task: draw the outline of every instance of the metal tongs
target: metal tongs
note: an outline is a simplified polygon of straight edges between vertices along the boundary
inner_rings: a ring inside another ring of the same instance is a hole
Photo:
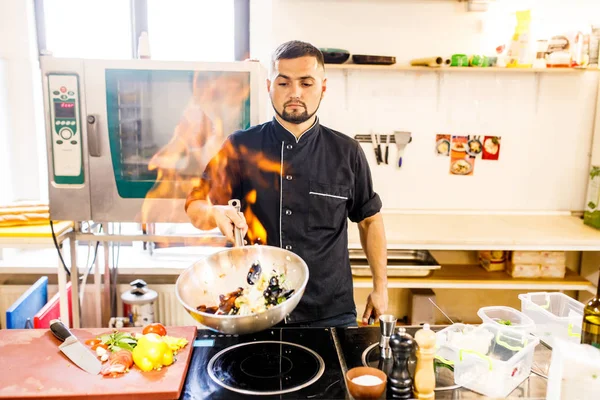
[[[242,231],[241,229],[234,225],[234,246],[237,247],[243,247],[244,245],[244,241]],[[232,199],[227,203],[235,209],[237,213],[239,213],[241,209],[241,201],[237,199]]]

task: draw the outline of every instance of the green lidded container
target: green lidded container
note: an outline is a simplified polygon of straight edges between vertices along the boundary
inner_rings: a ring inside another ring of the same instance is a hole
[[[590,179],[588,183],[586,206],[584,213],[584,223],[597,229],[600,229],[600,166],[591,166]]]

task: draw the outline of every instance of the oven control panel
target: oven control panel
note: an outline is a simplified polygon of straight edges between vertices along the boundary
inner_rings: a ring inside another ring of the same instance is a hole
[[[48,80],[51,132],[50,137],[52,148],[52,158],[54,174],[54,180],[55,184],[78,185],[84,184],[83,163],[82,159],[83,153],[81,130],[79,84],[77,75],[57,74],[48,74]]]

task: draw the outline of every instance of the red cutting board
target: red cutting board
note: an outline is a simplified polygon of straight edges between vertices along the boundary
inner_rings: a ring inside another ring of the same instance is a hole
[[[177,337],[185,337],[189,342],[177,355],[177,359],[173,364],[158,371],[143,372],[134,365],[129,372],[115,378],[92,375],[82,370],[70,361],[58,348],[60,342],[48,329],[0,330],[0,399],[8,398],[12,399],[31,398],[115,400],[120,399],[135,399],[152,400],[175,399],[179,398],[184,382],[191,357],[197,327],[167,327],[167,335]],[[111,328],[92,328],[90,329],[71,329],[72,332],[82,343],[101,334],[110,333]],[[120,331],[141,332],[142,328],[125,328]]]

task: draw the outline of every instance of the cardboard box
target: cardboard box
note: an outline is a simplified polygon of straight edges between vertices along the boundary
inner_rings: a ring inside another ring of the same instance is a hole
[[[436,303],[436,297],[434,292],[430,289],[410,289],[409,306],[409,316],[411,325],[422,325],[426,323],[433,325],[436,323],[435,318],[435,307],[429,300],[430,297]]]

